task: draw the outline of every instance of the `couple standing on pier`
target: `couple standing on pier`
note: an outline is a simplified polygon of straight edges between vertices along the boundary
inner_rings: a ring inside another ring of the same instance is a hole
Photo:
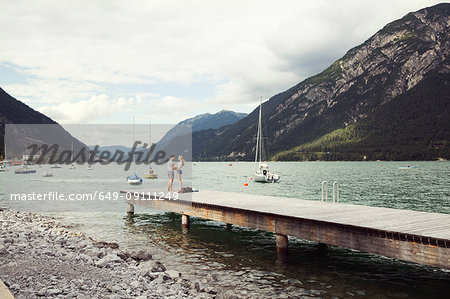
[[[185,162],[182,155],[178,155],[178,162],[175,162],[175,155],[171,153],[170,159],[168,163],[168,179],[169,177],[168,191],[171,192],[175,175],[176,174],[180,185],[180,189],[177,193],[182,193],[183,191],[182,181],[181,177],[182,173],[183,173],[181,169],[185,164]]]

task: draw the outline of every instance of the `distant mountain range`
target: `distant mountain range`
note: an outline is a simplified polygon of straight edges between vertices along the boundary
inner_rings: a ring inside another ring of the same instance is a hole
[[[195,132],[208,129],[216,129],[220,128],[224,126],[233,124],[247,116],[249,114],[243,113],[239,113],[227,110],[223,110],[219,112],[214,114],[207,113],[196,116],[185,120],[178,123],[161,138],[158,142],[158,146],[164,147],[177,137],[181,136]]]
[[[449,81],[450,67],[448,54],[450,46],[449,17],[450,4],[444,3],[407,14],[401,19],[388,24],[362,44],[352,49],[322,72],[271,98],[262,105],[264,134],[267,139],[265,143],[269,153],[268,157],[277,160],[426,160],[450,157],[450,102]],[[231,126],[193,132],[193,160],[254,160],[254,142],[257,132],[258,108]]]
[[[169,154],[171,153],[184,154],[186,158],[190,159],[191,155],[191,133],[194,132],[207,129],[216,129],[224,126],[233,124],[249,114],[243,113],[239,113],[231,111],[223,110],[214,114],[207,113],[196,116],[182,121],[177,124],[171,129],[158,141],[154,152],[162,150]],[[131,152],[132,148],[120,145],[113,145],[111,146],[103,146],[99,147],[99,151],[106,151],[113,152],[119,150],[125,153]],[[149,151],[138,147],[137,151],[143,151],[145,156]],[[94,148],[94,146],[90,146],[90,150]]]

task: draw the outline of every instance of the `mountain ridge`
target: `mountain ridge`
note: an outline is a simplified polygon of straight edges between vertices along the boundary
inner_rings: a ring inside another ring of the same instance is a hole
[[[63,149],[70,149],[73,140],[74,144],[74,150],[78,151],[82,148],[87,148],[87,146],[75,138],[69,133],[59,124],[43,114],[33,109],[27,105],[11,96],[0,87],[0,155],[3,159],[5,148],[4,144],[5,126],[9,124],[19,125],[14,127],[15,133],[11,135],[16,139],[6,141],[12,143],[8,145],[8,153],[7,157],[19,155],[14,149],[22,149],[32,144],[49,144],[47,145],[58,144]],[[21,125],[29,125],[27,126],[19,126]]]
[[[341,129],[368,117],[383,105],[417,85],[428,72],[440,66],[448,68],[447,56],[450,47],[448,23],[450,4],[444,3],[409,13],[402,18],[388,24],[363,43],[353,48],[323,71],[272,97],[261,106],[268,139],[267,144],[270,152],[275,154],[315,140],[337,129]],[[228,159],[251,160],[254,152],[253,140],[256,134],[257,116],[259,110],[255,109],[249,116],[226,128],[213,131],[197,132],[193,134],[193,157],[197,160],[224,160]]]

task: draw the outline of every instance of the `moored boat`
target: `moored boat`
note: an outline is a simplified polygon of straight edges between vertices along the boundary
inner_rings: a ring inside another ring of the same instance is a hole
[[[130,185],[137,185],[142,184],[143,181],[142,178],[138,177],[135,172],[136,170],[134,164],[134,174],[127,177],[127,180]],[[133,119],[133,127],[132,125],[133,133],[133,144],[135,143],[135,139],[134,122],[134,116]],[[132,156],[131,158],[133,158]]]
[[[158,175],[150,166],[149,173],[145,174],[144,177],[148,179],[157,179],[158,177]]]
[[[142,184],[143,180],[134,173],[133,175],[127,177],[127,180],[130,185],[137,185]]]
[[[259,113],[259,117],[258,126],[256,147],[255,154],[255,171],[253,175],[253,181],[257,182],[268,183],[274,183],[279,181],[280,175],[270,172],[268,164],[262,162],[263,148],[262,125],[262,105],[260,101]]]
[[[31,174],[36,173],[36,170],[34,169],[28,169],[25,165],[23,168],[15,170],[15,174]]]
[[[413,169],[419,167],[417,166],[413,166],[407,165],[409,166],[399,166],[398,169]]]

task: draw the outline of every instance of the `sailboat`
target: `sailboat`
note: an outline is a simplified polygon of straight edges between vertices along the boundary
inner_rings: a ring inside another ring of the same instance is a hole
[[[73,162],[74,150],[74,143],[72,140],[71,149],[71,154],[72,162]],[[70,167],[68,168],[71,169],[75,169],[75,165],[72,163]]]
[[[36,170],[32,169],[28,169],[26,163],[23,167],[23,168],[15,170],[15,174],[29,174],[36,173]]]
[[[158,178],[158,174],[153,170],[151,166],[149,168],[149,173],[145,174],[144,177],[148,179],[156,179]]]
[[[142,184],[143,181],[142,178],[141,178],[134,173],[133,175],[127,177],[127,180],[130,185],[138,185]]]
[[[280,177],[279,175],[274,173],[270,172],[268,164],[262,162],[263,145],[262,128],[262,105],[260,100],[259,111],[259,116],[256,146],[255,161],[255,171],[253,177],[254,182],[270,183],[274,183],[279,181]]]
[[[127,180],[130,185],[138,185],[142,184],[143,180],[138,176],[136,175],[135,170],[135,165],[134,167],[134,174],[127,177]],[[134,122],[134,116],[133,118],[133,144],[135,143],[135,139]],[[134,158],[132,157],[131,157],[132,159]]]
[[[157,179],[158,177],[158,176],[157,172],[153,170],[151,166],[149,166],[149,172],[143,176],[148,179]],[[151,138],[151,124],[149,121],[149,143],[150,147],[152,145]]]

